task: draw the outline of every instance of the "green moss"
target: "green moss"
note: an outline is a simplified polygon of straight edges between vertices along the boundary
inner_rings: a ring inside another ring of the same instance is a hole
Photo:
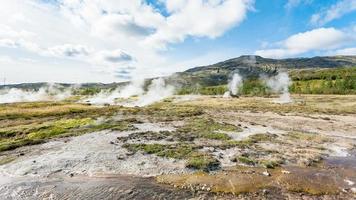
[[[11,162],[15,160],[17,158],[12,156],[8,156],[6,157],[0,158],[0,165],[3,165]]]
[[[134,122],[129,121],[131,120],[127,120],[117,121],[109,120],[96,124],[95,122],[94,124],[92,123],[82,128],[81,132],[91,132],[105,130],[120,131],[124,131],[134,130],[138,129],[134,126],[133,125]]]
[[[255,160],[250,158],[246,156],[239,156],[238,159],[239,162],[249,165],[253,165],[257,162]]]
[[[198,137],[210,139],[221,140],[228,140],[231,138],[226,134],[218,131],[241,131],[241,129],[240,128],[233,125],[220,123],[213,121],[215,120],[204,118],[196,118],[192,120],[191,120],[184,125],[184,126],[179,128],[177,131],[182,133],[189,134],[193,135],[194,137]]]
[[[199,153],[195,153],[191,155],[187,161],[186,166],[186,167],[200,170],[207,171],[215,170],[215,169],[219,168],[220,164],[220,162],[216,159],[210,155]]]
[[[160,144],[131,144],[127,143],[123,145],[123,147],[128,149],[128,150],[133,152],[142,151],[149,154],[154,154],[161,157],[172,158],[179,159],[183,159],[189,157],[189,155],[193,152],[193,148],[191,145],[185,144],[164,145]]]
[[[176,105],[169,102],[161,102],[142,108],[140,113],[151,116],[151,117],[156,118],[159,120],[166,121],[178,120],[183,118],[190,117],[198,116],[203,114],[204,113],[202,109],[197,107],[191,106],[186,106]]]
[[[243,140],[234,140],[230,139],[225,141],[223,144],[219,145],[219,148],[224,149],[232,148],[234,147],[238,147],[244,149],[253,147],[256,143],[270,141],[274,140],[277,136],[278,135],[268,134],[254,134]]]
[[[242,149],[246,148],[250,148],[252,145],[256,144],[252,141],[247,139],[248,140],[235,141],[237,140],[229,140],[224,143],[225,144],[220,145],[220,148],[225,149],[235,147],[244,148]]]
[[[249,136],[248,139],[250,142],[255,143],[267,141],[271,141],[277,137],[277,135],[271,134],[256,134]]]
[[[1,141],[0,144],[0,152],[3,151],[12,150],[22,146],[31,145],[39,144],[44,142],[43,140],[37,139],[20,139],[18,140],[13,140]]]
[[[227,140],[231,139],[227,134],[223,133],[206,133],[201,136],[204,138],[216,140]]]
[[[200,153],[195,150],[192,145],[186,144],[162,145],[164,144],[131,144],[127,143],[122,146],[132,152],[142,151],[149,154],[154,154],[161,157],[171,158],[178,159],[187,159],[186,167],[200,170],[209,171],[218,168],[220,164],[219,161],[214,158],[210,155]]]
[[[300,140],[310,142],[323,143],[327,142],[331,142],[332,140],[323,136],[313,133],[294,132],[293,132],[290,132],[286,134],[287,137],[293,140]]]
[[[44,139],[53,137],[59,135],[63,134],[69,131],[70,129],[77,128],[88,125],[94,123],[94,120],[90,118],[85,118],[81,119],[69,119],[57,121],[47,127],[42,129],[35,132],[30,133],[27,137],[30,139]]]
[[[260,164],[261,165],[266,168],[274,169],[274,168],[278,167],[282,164],[281,161],[271,160],[263,160],[259,162]]]

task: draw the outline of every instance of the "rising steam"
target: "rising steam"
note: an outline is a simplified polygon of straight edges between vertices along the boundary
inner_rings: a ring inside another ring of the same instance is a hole
[[[131,83],[123,88],[118,88],[112,91],[113,92],[104,91],[84,101],[89,103],[101,105],[106,104],[114,104],[121,105],[129,107],[140,106],[145,106],[161,100],[166,98],[174,94],[174,87],[166,84],[164,78],[153,79],[149,86],[147,92],[144,91],[144,79],[132,81]],[[129,99],[129,98],[135,96],[135,98]]]
[[[238,73],[234,73],[234,74],[231,80],[229,81],[228,86],[229,91],[227,92],[225,92],[224,97],[226,97],[237,96],[239,93],[239,88],[242,86],[243,82],[242,78]]]
[[[275,76],[267,79],[266,82],[267,86],[274,92],[281,93],[281,94],[278,100],[274,101],[277,103],[288,103],[292,102],[289,91],[289,86],[291,85],[291,81],[289,77],[288,73],[284,72],[277,73],[279,74]]]
[[[130,105],[134,106],[145,106],[161,100],[173,95],[174,93],[175,88],[173,86],[169,85],[166,84],[163,78],[157,78],[159,79],[154,79],[148,89],[147,93],[139,97],[138,101],[135,102]]]
[[[64,88],[59,85],[54,83],[50,83],[43,87],[42,87],[38,90],[28,90],[13,88],[9,89],[7,88],[0,90],[0,103],[5,103],[24,102],[45,101],[58,101],[63,100],[71,96],[73,88]]]
[[[135,79],[129,84],[122,88],[116,88],[115,90],[111,91],[104,91],[104,90],[97,94],[92,97],[85,99],[85,103],[86,102],[93,104],[101,105],[108,104],[115,104],[115,100],[119,98],[128,98],[133,96],[142,95],[144,92],[143,88],[144,86],[144,79]]]

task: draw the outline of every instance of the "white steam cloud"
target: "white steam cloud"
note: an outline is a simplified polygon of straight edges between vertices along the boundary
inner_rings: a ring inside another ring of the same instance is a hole
[[[114,89],[116,90],[110,91],[102,91],[94,96],[84,100],[87,102],[93,104],[101,105],[108,104],[115,104],[115,100],[119,98],[128,98],[133,96],[142,95],[144,92],[143,88],[144,86],[144,79],[137,79],[132,81],[129,85],[127,85],[121,89],[119,88]]]
[[[144,79],[132,81],[131,83],[123,88],[118,88],[111,92],[105,91],[107,92],[102,92],[92,97],[84,100],[89,103],[101,105],[106,104],[114,104],[121,105],[129,107],[140,106],[145,106],[161,100],[173,95],[175,88],[172,86],[166,84],[164,78],[153,79],[149,86],[147,92],[144,91]],[[128,98],[138,96],[131,99]]]
[[[169,85],[166,84],[163,78],[157,78],[159,79],[154,79],[148,89],[147,93],[139,97],[138,101],[130,105],[137,106],[145,106],[161,100],[173,95],[174,93],[175,88],[173,86]]]
[[[71,96],[73,88],[69,88],[63,89],[60,85],[52,83],[50,83],[36,91],[37,90],[27,90],[15,88],[10,88],[12,89],[7,88],[0,90],[0,103],[5,103],[24,102],[45,101],[58,101],[63,100]]]
[[[291,85],[291,81],[289,76],[288,73],[284,72],[277,73],[279,74],[275,76],[267,79],[266,82],[267,86],[274,92],[281,93],[281,94],[278,100],[275,101],[275,103],[288,103],[292,102],[289,91],[289,86]]]
[[[242,78],[238,73],[234,73],[234,74],[231,80],[229,81],[228,86],[229,91],[227,92],[225,92],[224,97],[229,97],[238,95],[239,91],[239,89],[243,83],[243,79]]]

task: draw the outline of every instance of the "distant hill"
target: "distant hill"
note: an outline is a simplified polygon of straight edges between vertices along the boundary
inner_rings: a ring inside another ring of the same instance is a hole
[[[244,55],[239,57],[231,59],[211,65],[192,68],[183,72],[176,73],[169,78],[170,81],[184,86],[194,84],[198,84],[202,86],[211,86],[225,84],[227,83],[228,79],[234,72],[238,72],[241,76],[251,78],[258,77],[262,75],[270,76],[275,74],[282,70],[286,71],[315,68],[321,69],[326,68],[355,67],[356,65],[356,56],[332,56],[324,57],[302,58],[278,59],[274,59],[264,58],[260,56]]]
[[[211,65],[195,67],[183,72],[178,72],[166,78],[169,83],[182,87],[199,85],[200,86],[213,86],[227,84],[229,78],[234,72],[238,72],[241,76],[249,78],[259,77],[261,75],[270,76],[276,74],[281,70],[294,71],[309,69],[321,69],[347,67],[356,67],[356,56],[330,56],[324,57],[302,58],[274,59],[264,58],[260,56],[244,55],[239,57],[216,63]],[[87,88],[106,89],[124,85],[128,82],[112,83],[108,84],[98,83],[89,83],[81,84],[81,88]],[[22,83],[24,84],[19,84],[0,86],[0,89],[4,87],[27,89],[38,89],[47,83]],[[74,86],[73,84],[68,84],[60,83],[61,86],[65,87]],[[152,79],[147,79],[146,84],[147,85]]]

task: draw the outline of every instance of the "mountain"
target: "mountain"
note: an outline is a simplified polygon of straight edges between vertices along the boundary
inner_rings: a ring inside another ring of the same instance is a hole
[[[166,78],[168,83],[183,87],[188,86],[193,86],[197,85],[202,86],[213,86],[225,84],[227,83],[229,78],[234,72],[238,72],[241,76],[249,78],[257,78],[262,75],[269,76],[276,74],[282,70],[292,71],[306,69],[321,69],[347,67],[356,67],[356,56],[332,56],[324,57],[302,58],[276,59],[264,58],[260,56],[244,55],[239,57],[216,63],[211,65],[195,67],[183,72],[178,72]],[[86,88],[107,89],[128,84],[128,82],[114,83],[109,84],[95,83],[89,83],[81,84],[81,88]],[[0,86],[0,89],[4,87],[10,88],[33,89],[38,89],[47,83],[24,83],[22,84]],[[72,84],[59,84],[64,87],[76,86]],[[146,79],[146,85],[148,85],[152,79]]]
[[[315,68],[321,69],[326,68],[355,67],[356,65],[356,56],[332,56],[324,57],[302,58],[276,59],[264,58],[260,56],[244,55],[239,57],[231,59],[211,65],[195,67],[185,71],[176,73],[169,78],[170,82],[184,86],[187,86],[191,84],[198,84],[204,86],[211,86],[225,84],[227,83],[228,79],[234,72],[238,72],[241,76],[249,78],[256,78],[262,75],[269,76],[276,74],[279,71],[286,71]]]

